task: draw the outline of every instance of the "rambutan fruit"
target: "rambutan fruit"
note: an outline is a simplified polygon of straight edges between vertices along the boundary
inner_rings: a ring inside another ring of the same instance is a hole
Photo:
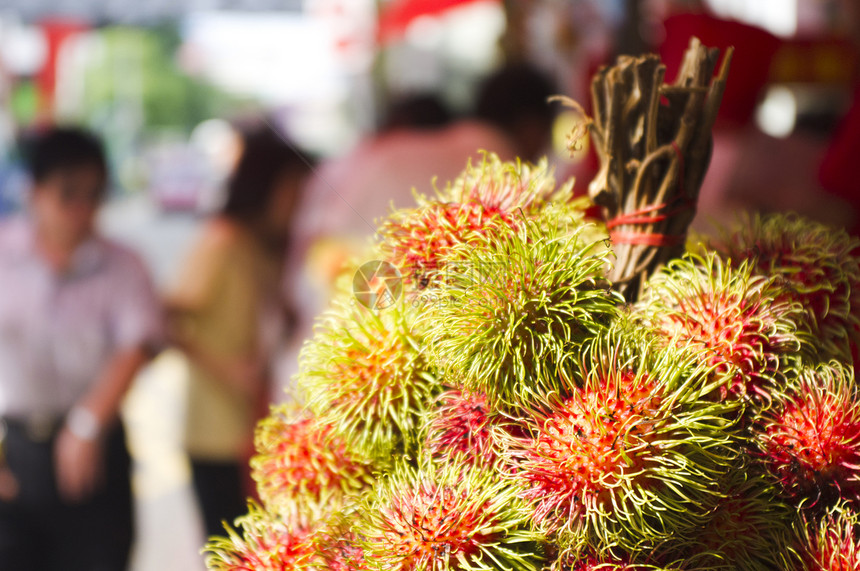
[[[568,377],[579,346],[607,327],[618,311],[621,299],[602,278],[608,257],[601,245],[582,240],[579,228],[569,233],[549,231],[535,223],[527,222],[518,229],[498,232],[482,241],[464,249],[463,271],[452,273],[437,302],[428,305],[421,317],[433,355],[448,382],[486,394],[492,403],[514,403],[528,394],[541,395],[554,390],[562,379]]]
[[[258,424],[255,435],[256,454],[251,460],[252,475],[257,484],[258,492],[267,509],[286,517],[301,516],[317,520],[342,508],[373,483],[372,466],[349,450],[330,422],[281,405],[273,408],[269,416]]]
[[[241,531],[225,526],[229,536],[211,538],[204,549],[207,569],[211,571],[297,571],[310,570],[315,556],[313,533],[313,529],[301,524],[293,523],[265,511],[255,504],[249,504],[249,513],[237,519],[236,524]]]
[[[511,228],[519,226],[523,219],[535,218],[548,205],[553,204],[564,208],[569,220],[582,220],[586,206],[583,201],[571,201],[572,181],[558,187],[552,172],[545,159],[533,166],[519,162],[503,162],[495,154],[487,153],[476,167],[469,163],[461,176],[433,198],[418,196],[418,207],[395,211],[379,226],[380,250],[384,258],[396,266],[404,276],[406,283],[420,289],[434,283],[454,247],[495,232],[497,227]]]
[[[379,482],[374,492],[363,505],[355,531],[362,541],[366,559],[374,569],[389,571],[478,571],[504,569],[515,571],[540,571],[544,557],[542,537],[529,529],[528,512],[516,493],[491,470],[452,464],[441,464],[422,459],[417,468],[402,462],[384,479]]]
[[[804,515],[801,519],[800,541],[798,547],[801,563],[798,568],[804,571],[860,571],[860,515],[846,504],[838,504],[832,508],[818,521],[810,520]]]
[[[532,505],[535,524],[548,533],[555,532],[572,550],[588,544],[599,553],[612,546],[633,554],[672,541],[679,545],[692,540],[690,533],[705,526],[710,517],[710,508],[719,498],[718,482],[738,457],[732,437],[731,406],[702,398],[698,366],[686,353],[658,347],[641,334],[616,329],[601,337],[583,352],[581,383],[565,392],[551,394],[535,404],[524,420],[530,435],[520,439],[497,432],[515,469],[509,475],[522,489],[521,496]]]
[[[850,358],[850,338],[857,335],[860,324],[860,240],[849,236],[846,232],[790,214],[774,214],[746,220],[740,228],[712,246],[734,265],[747,260],[759,275],[778,278],[780,288],[786,297],[799,302],[807,311],[816,344],[824,359],[836,357],[846,361]]]
[[[392,451],[403,450],[412,434],[419,428],[422,415],[431,405],[438,386],[430,365],[425,357],[422,340],[414,324],[414,309],[402,299],[381,313],[370,310],[357,303],[350,304],[341,300],[318,321],[314,337],[301,351],[298,385],[313,413],[332,423],[332,427],[357,454],[367,458],[389,458]]]
[[[707,522],[694,536],[696,540],[694,549],[686,554],[685,561],[691,568],[719,569],[729,571],[740,569],[751,571],[770,571],[784,567],[794,535],[793,526],[797,511],[782,501],[770,478],[763,476],[751,457],[745,455],[739,459],[738,464],[729,471],[718,485],[720,491]],[[663,547],[671,553],[671,543]]]
[[[349,510],[334,515],[328,522],[326,526],[316,533],[315,538],[316,555],[314,571],[371,571],[372,567],[365,557],[360,538],[353,530],[355,513]]]
[[[701,257],[693,255],[672,261],[649,281],[645,296],[637,307],[638,314],[670,343],[687,347],[699,356],[704,365],[712,368],[714,377],[719,379],[719,397],[753,401],[765,404],[771,400],[773,391],[783,390],[783,375],[811,343],[810,336],[800,328],[805,320],[804,309],[798,304],[780,295],[776,279],[752,275],[752,269],[746,261],[734,266],[723,262],[714,252]]]
[[[833,505],[841,499],[860,506],[860,395],[851,370],[834,361],[816,368],[802,371],[794,390],[780,398],[771,409],[763,413],[755,434],[766,468],[777,478],[784,496],[797,503],[806,500],[806,506],[814,506],[822,502],[825,507]]]
[[[425,427],[424,450],[433,457],[439,459],[452,459],[456,457],[470,463],[477,463],[490,466],[497,460],[498,452],[492,433],[492,428],[500,423],[501,417],[489,403],[487,397],[482,393],[450,389],[437,396],[437,407],[429,413]]]
[[[551,567],[551,571],[670,571],[674,571],[678,568],[673,567],[671,568],[649,564],[635,564],[605,556],[598,556],[591,554],[575,554],[567,553],[559,558]]]

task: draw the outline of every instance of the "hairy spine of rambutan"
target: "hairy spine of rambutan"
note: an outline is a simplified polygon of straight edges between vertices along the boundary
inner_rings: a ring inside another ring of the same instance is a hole
[[[784,297],[800,303],[807,311],[809,324],[813,331],[816,346],[824,359],[837,358],[850,363],[851,337],[856,344],[860,326],[860,240],[849,236],[846,232],[790,214],[773,214],[744,220],[734,233],[725,232],[722,240],[712,245],[720,254],[736,263],[748,260],[758,274],[778,280]]]
[[[775,403],[773,407],[762,415],[755,431],[755,437],[768,470],[777,478],[786,497],[809,506],[829,506],[843,499],[860,506],[860,393],[853,377],[853,371],[835,361],[802,371],[794,389]]]
[[[316,554],[313,571],[371,571],[372,567],[366,558],[361,543],[361,538],[354,530],[356,513],[350,508],[331,516],[324,527],[314,535],[314,543]]]
[[[381,223],[378,233],[381,239],[379,247],[383,257],[401,270],[407,284],[421,289],[438,282],[447,262],[450,262],[452,249],[493,233],[499,228],[516,228],[525,220],[536,218],[550,205],[563,209],[568,221],[581,221],[587,206],[585,202],[571,200],[572,181],[558,187],[546,160],[534,166],[518,162],[503,162],[494,154],[485,154],[481,162],[474,167],[470,162],[461,176],[433,198],[418,196],[418,207],[396,211]]]
[[[421,417],[431,405],[433,397],[439,390],[432,368],[425,355],[422,338],[414,324],[414,309],[402,298],[392,307],[376,312],[342,299],[318,323],[314,338],[305,345],[300,356],[299,387],[313,412],[331,422],[335,431],[359,454],[367,458],[388,459],[393,451],[403,451],[420,425]]]
[[[802,356],[809,358],[812,343],[810,334],[804,330],[805,312],[799,304],[781,296],[778,279],[755,276],[746,261],[736,266],[722,262],[716,254],[710,253],[701,257],[693,255],[672,261],[649,281],[645,296],[636,307],[636,313],[657,331],[668,343],[686,347],[698,356],[703,365],[713,369],[709,379],[717,379],[718,397],[738,399],[764,406],[771,401],[774,392],[783,391],[785,372],[794,369]]]
[[[707,524],[711,507],[719,498],[717,483],[732,466],[738,453],[733,447],[729,406],[704,400],[696,376],[702,372],[688,355],[650,343],[645,333],[630,331],[627,324],[599,337],[583,354],[581,382],[536,403],[525,420],[531,436],[517,439],[497,432],[506,445],[506,454],[515,468],[510,476],[522,490],[521,495],[532,505],[535,522],[542,530],[559,533],[560,540],[574,550],[588,544],[599,553],[613,546],[634,554],[668,542],[694,542],[693,532]]]
[[[799,524],[799,539],[797,549],[799,553],[800,566],[793,566],[804,571],[855,571],[860,568],[860,514],[843,502],[832,507],[818,520],[808,518],[806,514],[802,514]]]
[[[714,503],[707,523],[695,535],[695,548],[688,552],[673,552],[671,542],[660,548],[672,556],[685,555],[684,559],[691,568],[703,568],[730,571],[741,569],[749,571],[769,571],[782,568],[794,537],[793,526],[796,516],[796,510],[780,499],[779,494],[771,479],[766,476],[750,455],[743,455],[718,483],[719,495]]]
[[[313,539],[313,529],[303,524],[289,521],[267,512],[252,502],[249,506],[249,513],[237,519],[236,524],[241,531],[225,526],[229,536],[211,538],[205,548],[207,569],[211,571],[299,571],[310,570],[315,555]]]
[[[501,231],[464,251],[463,271],[450,275],[450,283],[441,290],[445,301],[427,306],[421,318],[426,325],[431,350],[446,378],[472,390],[486,394],[492,403],[516,403],[529,395],[542,395],[557,389],[561,380],[570,378],[579,346],[606,328],[616,315],[620,299],[602,278],[608,257],[601,245],[584,241],[578,228],[570,232],[550,231],[530,221],[517,230]]]
[[[513,490],[491,470],[454,463],[443,464],[421,459],[417,468],[401,463],[387,477],[380,481],[373,493],[364,503],[355,529],[362,542],[366,559],[375,569],[390,571],[457,571],[461,570],[480,571],[507,569],[514,571],[539,571],[543,567],[544,550],[541,535],[530,530],[528,512]]]
[[[602,557],[594,555],[575,555],[569,554],[562,557],[552,565],[550,571],[677,571],[682,568],[660,566],[649,564],[636,564],[619,561],[609,557]]]
[[[273,408],[269,416],[258,424],[255,436],[256,455],[251,459],[252,475],[257,484],[257,490],[267,509],[287,517],[301,516],[319,520],[351,503],[362,491],[371,487],[373,482],[372,466],[349,449],[330,422],[283,405]]]
[[[429,412],[425,426],[424,451],[435,458],[450,461],[457,457],[467,462],[491,466],[495,463],[498,453],[492,434],[493,427],[501,422],[502,418],[482,393],[450,389],[437,396],[437,407]]]
[[[503,161],[493,153],[483,153],[481,161],[475,165],[469,160],[465,169],[458,178],[438,193],[439,200],[443,202],[470,203],[481,204],[486,210],[510,213],[521,211],[534,213],[548,204],[569,202],[572,198],[573,179],[559,185],[546,158],[542,158],[537,164],[533,165],[518,160],[510,161]]]

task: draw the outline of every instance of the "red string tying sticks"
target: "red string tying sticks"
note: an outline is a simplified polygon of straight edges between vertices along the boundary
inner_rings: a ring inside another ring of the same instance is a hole
[[[679,161],[679,171],[678,175],[680,191],[676,197],[669,201],[618,215],[606,223],[610,238],[616,244],[642,245],[656,247],[676,246],[684,243],[687,234],[673,235],[651,232],[638,232],[613,230],[620,226],[653,224],[664,221],[687,209],[693,208],[694,202],[687,196],[683,185],[684,175],[684,158],[674,140],[671,144]]]

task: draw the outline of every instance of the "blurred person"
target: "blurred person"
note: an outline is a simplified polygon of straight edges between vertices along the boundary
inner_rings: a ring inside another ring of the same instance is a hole
[[[498,129],[506,136],[516,155],[526,161],[535,162],[549,151],[551,142],[552,127],[555,119],[555,108],[547,99],[560,93],[551,78],[541,70],[529,64],[519,64],[504,67],[484,79],[479,88],[475,108],[475,118]]]
[[[515,151],[505,135],[493,126],[470,119],[454,120],[451,114],[435,94],[423,93],[404,96],[392,101],[377,132],[368,136],[347,154],[324,163],[311,179],[303,205],[299,233],[297,259],[311,256],[313,280],[322,281],[322,291],[328,286],[344,260],[364,250],[367,239],[375,230],[375,221],[388,215],[393,208],[405,208],[415,205],[413,191],[432,196],[436,184],[443,186],[460,175],[469,159],[480,160],[480,150],[494,151],[504,159],[514,159]]]
[[[297,342],[290,350],[291,356],[285,362],[286,372],[295,372],[300,339],[311,335],[313,319],[328,301],[335,279],[352,257],[364,255],[370,237],[376,230],[375,222],[397,209],[415,206],[414,192],[432,196],[437,185],[441,188],[461,174],[469,160],[480,161],[482,150],[495,152],[504,160],[516,158],[516,150],[501,130],[482,121],[468,118],[455,120],[437,95],[430,93],[415,93],[393,99],[383,116],[379,130],[363,139],[348,153],[325,162],[311,179],[301,208],[293,258],[295,265],[288,275],[292,287],[301,297]]]
[[[415,207],[414,192],[432,197],[436,187],[442,188],[461,174],[469,161],[479,162],[483,151],[493,152],[503,160],[523,159],[536,162],[550,146],[554,111],[547,99],[556,93],[552,81],[539,70],[524,64],[502,68],[485,78],[477,90],[472,116],[457,118],[444,111],[444,103],[433,93],[408,94],[392,100],[379,131],[365,138],[352,151],[323,165],[309,183],[306,201],[301,205],[302,213],[294,260],[302,262],[290,275],[295,289],[302,294],[300,329],[306,336],[311,333],[313,318],[326,304],[336,277],[351,258],[363,255],[379,220],[396,209]]]
[[[284,332],[287,313],[281,292],[282,274],[297,197],[308,170],[303,157],[269,128],[245,134],[242,152],[228,182],[226,202],[219,214],[206,224],[191,251],[183,272],[167,299],[171,340],[187,357],[189,382],[184,442],[191,466],[192,482],[208,536],[224,534],[223,521],[231,522],[246,510],[247,463],[253,448],[253,433],[256,420],[266,411],[271,362]]]
[[[700,1],[652,1],[648,3],[654,13],[653,21],[662,20],[662,31],[651,35],[662,40],[658,51],[666,67],[666,82],[674,81],[691,37],[697,37],[707,46],[719,48],[723,54],[730,45],[735,48],[724,95],[713,130],[713,147],[708,172],[702,184],[692,227],[699,232],[712,235],[720,226],[735,224],[739,211],[760,212],[797,211],[812,219],[836,226],[844,226],[851,215],[843,201],[825,193],[816,176],[816,170],[824,151],[819,137],[800,128],[781,139],[761,132],[755,121],[756,110],[772,85],[773,65],[786,41],[757,26],[715,15]]]
[[[831,142],[822,159],[818,174],[820,182],[831,195],[846,202],[850,210],[850,220],[846,225],[850,233],[860,237],[860,178],[857,171],[857,160],[860,155],[860,75],[856,69],[850,107],[838,126]],[[844,21],[847,25],[847,31],[859,61],[860,59],[860,7],[855,0],[843,0],[840,5]]]
[[[395,99],[389,106],[378,132],[388,132],[398,129],[433,129],[443,127],[453,121],[452,114],[438,97],[432,94],[417,94],[417,95]]]
[[[134,377],[159,342],[161,330],[160,308],[147,273],[135,255],[97,234],[93,222],[106,191],[108,176],[103,146],[93,134],[74,128],[54,127],[35,134],[26,154],[32,181],[27,212],[0,224],[0,354],[0,413],[4,428],[0,477],[0,570],[122,571],[127,565],[134,530],[129,456],[118,408]]]

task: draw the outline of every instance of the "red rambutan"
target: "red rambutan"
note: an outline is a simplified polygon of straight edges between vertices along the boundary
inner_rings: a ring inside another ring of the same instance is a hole
[[[786,298],[799,302],[807,310],[816,345],[825,358],[838,357],[846,361],[850,358],[850,338],[857,335],[860,322],[860,240],[849,236],[846,232],[789,214],[773,214],[744,221],[743,226],[714,246],[717,251],[736,264],[747,260],[757,273],[768,278],[779,278],[778,286]]]
[[[316,536],[317,563],[315,569],[322,571],[371,571],[372,567],[365,557],[360,539],[351,529],[355,523],[352,517],[348,517],[341,513],[334,517],[326,528],[321,530]]]
[[[378,485],[373,496],[364,504],[356,531],[361,538],[366,557],[376,569],[390,571],[439,571],[456,570],[487,571],[501,569],[524,571],[537,571],[542,568],[542,551],[541,536],[529,530],[527,511],[512,489],[503,482],[490,470],[452,465],[440,465],[425,461],[417,469],[402,463]]]
[[[633,564],[621,561],[617,561],[611,558],[594,556],[595,555],[573,555],[569,554],[561,557],[552,567],[550,571],[670,571],[669,568],[647,564]]]
[[[669,541],[690,540],[689,532],[705,525],[719,492],[715,483],[731,466],[737,453],[732,450],[724,405],[703,400],[689,377],[695,369],[687,355],[642,343],[639,347],[624,346],[630,338],[616,333],[601,338],[590,349],[583,365],[584,378],[580,387],[572,387],[568,398],[552,394],[526,421],[532,436],[525,439],[500,436],[508,445],[509,460],[516,468],[511,477],[523,488],[522,496],[533,506],[535,523],[547,532],[556,532],[575,549],[581,539],[599,551],[613,545],[630,552]]]
[[[801,518],[800,542],[798,548],[802,564],[800,568],[804,571],[860,571],[860,516],[848,506],[840,503],[831,509],[818,521],[810,521],[805,517]]]
[[[315,556],[313,530],[303,525],[291,524],[251,503],[249,513],[237,519],[236,525],[241,529],[241,533],[227,526],[228,537],[212,537],[205,548],[207,568],[212,571],[295,571],[310,570]]]
[[[783,371],[792,366],[809,342],[809,335],[799,328],[805,321],[805,313],[800,305],[780,296],[775,280],[753,275],[746,261],[735,267],[721,261],[714,253],[700,257],[691,255],[671,262],[650,280],[644,298],[637,307],[639,314],[671,343],[687,347],[698,356],[705,366],[711,367],[719,382],[720,398],[751,399],[760,403],[770,402],[774,390],[781,390]]]
[[[492,465],[497,457],[497,451],[492,435],[492,428],[499,423],[499,418],[488,402],[487,396],[481,393],[451,389],[441,394],[437,399],[438,407],[430,413],[427,421],[424,448],[432,457],[441,459],[458,457],[467,462]]]
[[[756,436],[767,468],[778,480],[786,496],[796,501],[809,500],[813,506],[822,500],[827,507],[842,498],[857,505],[860,500],[860,396],[851,371],[834,362],[811,370],[803,371],[794,390],[780,399],[772,409],[763,414]]]
[[[545,159],[535,166],[523,164],[503,162],[495,154],[486,154],[478,166],[469,164],[463,174],[434,199],[419,197],[417,208],[396,211],[382,223],[378,231],[381,238],[380,248],[384,257],[400,269],[407,283],[422,288],[433,282],[454,247],[495,231],[497,227],[517,228],[522,220],[535,217],[549,204],[562,205],[570,216],[583,219],[584,202],[570,202],[572,182],[558,187]]]
[[[252,474],[261,498],[268,509],[288,517],[297,514],[316,519],[341,508],[363,490],[372,486],[371,466],[349,450],[330,422],[291,411],[282,406],[273,409],[269,416],[258,424],[255,436],[256,455],[251,459]]]

